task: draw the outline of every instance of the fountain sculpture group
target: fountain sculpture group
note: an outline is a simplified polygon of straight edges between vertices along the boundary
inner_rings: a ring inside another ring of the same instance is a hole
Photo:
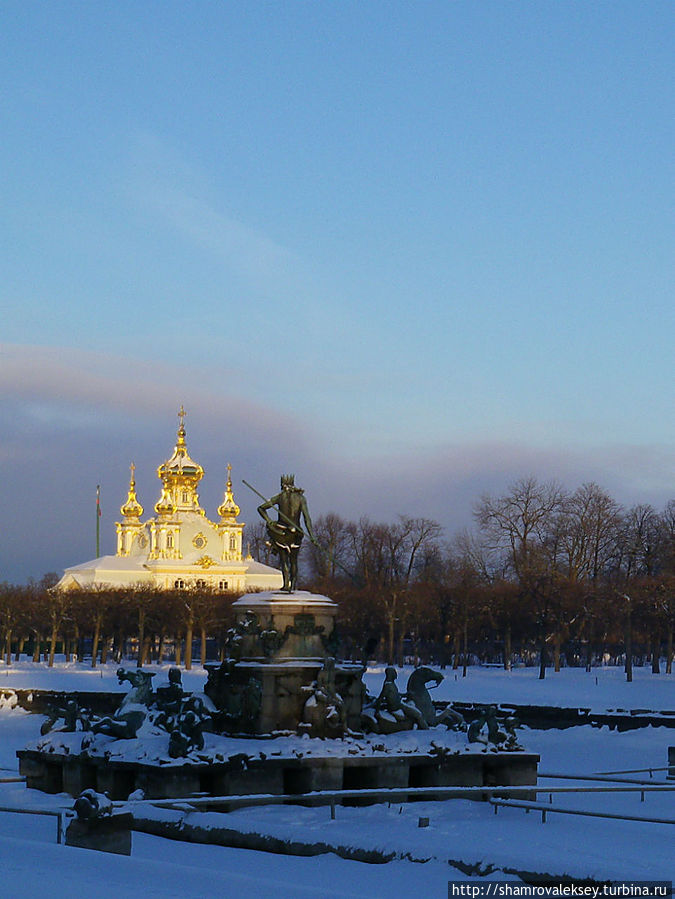
[[[272,547],[279,557],[285,583],[280,591],[248,594],[234,602],[235,624],[227,634],[225,662],[209,665],[204,694],[194,696],[183,689],[179,669],[170,669],[167,683],[152,691],[153,672],[118,670],[119,683],[130,682],[131,688],[113,715],[96,717],[72,701],[48,716],[39,745],[17,753],[29,786],[56,792],[101,791],[118,800],[139,789],[147,796],[186,796],[198,791],[216,795],[248,792],[297,793],[330,788],[535,783],[538,756],[522,753],[510,721],[502,731],[492,708],[484,711],[468,726],[451,706],[437,710],[429,692],[444,676],[423,665],[412,672],[403,695],[396,686],[397,670],[388,666],[379,696],[369,697],[363,682],[364,665],[337,660],[336,603],[326,596],[296,590],[298,552],[304,535],[316,542],[304,494],[290,476],[284,476],[280,493],[260,506]],[[447,729],[414,750],[386,743],[405,730],[429,731],[441,725]],[[271,736],[278,736],[280,749],[266,752]],[[271,521],[267,510],[277,507],[279,520]],[[468,733],[443,740],[447,730]],[[473,742],[482,754],[469,747]]]

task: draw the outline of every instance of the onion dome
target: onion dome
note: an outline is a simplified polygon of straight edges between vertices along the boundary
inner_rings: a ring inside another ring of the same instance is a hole
[[[136,486],[135,477],[135,466],[132,462],[130,468],[131,473],[127,500],[120,510],[122,515],[127,519],[134,521],[139,519],[143,514],[143,508],[137,499],[135,490]]]
[[[161,497],[155,505],[155,510],[158,515],[162,515],[169,516],[173,514],[175,510],[175,506],[171,498],[171,494],[168,488],[165,486],[162,491]]]
[[[231,470],[232,466],[228,463],[227,468],[228,474],[225,493],[223,501],[217,510],[223,524],[230,523],[234,523],[240,512],[240,508],[234,500],[232,491]]]
[[[179,412],[179,426],[177,434],[177,441],[172,456],[156,469],[158,476],[162,481],[165,488],[184,486],[190,487],[194,490],[204,474],[204,469],[189,456],[185,441],[185,435],[184,418],[186,414],[182,406]]]

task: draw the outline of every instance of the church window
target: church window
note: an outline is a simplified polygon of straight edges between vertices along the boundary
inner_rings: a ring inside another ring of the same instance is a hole
[[[203,579],[197,579],[196,582],[196,587],[199,588],[206,588],[207,585],[205,580]]]
[[[174,583],[174,588],[177,589],[185,589],[185,583],[183,579],[177,579]]]
[[[230,550],[233,551],[236,549],[236,538],[234,534],[230,534]]]
[[[183,490],[182,495],[182,499],[183,503],[187,503],[188,501],[188,492],[185,490]]]
[[[222,590],[227,590],[228,588],[228,584],[227,580],[221,580],[219,583],[219,589]]]
[[[173,535],[172,534],[168,534],[167,539],[167,548],[171,549],[174,545]]]

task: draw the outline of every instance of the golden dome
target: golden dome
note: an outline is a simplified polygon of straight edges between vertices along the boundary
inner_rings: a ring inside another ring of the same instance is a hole
[[[189,456],[185,441],[185,435],[184,418],[186,414],[182,406],[179,411],[179,427],[177,433],[177,440],[172,456],[156,469],[158,476],[162,481],[165,488],[180,485],[188,485],[194,489],[202,478],[204,474],[204,469]]]
[[[170,490],[164,486],[160,499],[155,506],[155,510],[158,515],[172,515],[175,510],[175,506],[171,498]]]
[[[226,488],[223,502],[219,507],[217,511],[221,518],[221,523],[231,523],[235,521],[240,512],[240,508],[234,500],[232,491],[231,472],[231,465],[228,463],[227,467],[228,473]]]
[[[122,515],[128,519],[139,519],[143,514],[143,508],[137,499],[135,489],[136,485],[135,480],[135,465],[132,461],[130,468],[131,473],[127,500],[120,510]]]

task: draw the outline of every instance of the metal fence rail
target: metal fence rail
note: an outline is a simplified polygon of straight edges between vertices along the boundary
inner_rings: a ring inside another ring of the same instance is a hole
[[[33,809],[25,808],[0,806],[0,812],[55,817],[57,820],[57,843],[61,844],[63,840],[64,827],[63,826],[63,819],[66,814],[66,811]]]
[[[651,772],[666,771],[670,770],[670,766],[656,767],[652,766],[647,768],[637,769],[631,769],[619,771],[613,771],[595,772],[596,774],[601,775],[627,774],[638,773],[649,773],[651,778]]]
[[[567,780],[597,781],[601,782],[646,785],[668,785],[667,781],[663,780],[628,778],[618,776],[603,774],[590,774],[586,775],[582,774],[557,773],[547,772],[538,772],[538,777],[543,778]],[[617,775],[623,772],[616,772]]]
[[[534,810],[541,811],[542,824],[546,822],[547,813],[568,814],[572,815],[640,822],[675,825],[675,819],[668,819],[617,813],[584,810],[555,807],[539,802],[520,800],[502,799],[490,797],[488,801],[493,805],[496,813],[499,807],[523,808],[527,811]]]
[[[488,786],[412,787],[322,791],[287,794],[253,794],[222,796],[195,796],[182,798],[133,800],[114,804],[132,809],[146,805],[162,808],[172,808],[180,810],[197,810],[205,808],[227,810],[238,808],[277,804],[310,803],[314,805],[334,805],[345,800],[378,800],[384,802],[406,802],[412,799],[427,799],[432,800],[485,798],[511,796],[529,797],[534,794],[581,793],[586,794],[639,792],[643,798],[645,793],[656,792],[675,792],[675,785],[622,785],[542,787],[533,784],[516,786]]]

